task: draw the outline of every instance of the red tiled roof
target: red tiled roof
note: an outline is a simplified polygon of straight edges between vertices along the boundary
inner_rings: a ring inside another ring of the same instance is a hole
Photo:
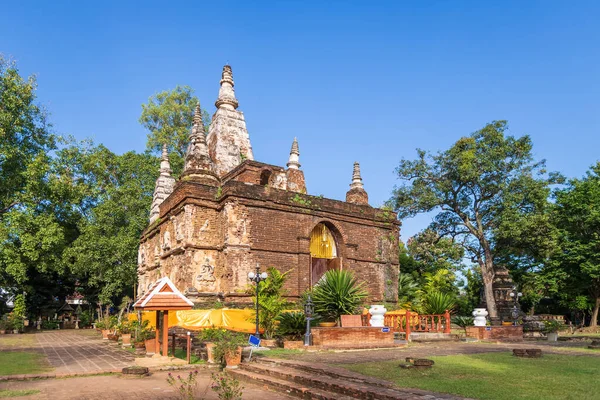
[[[164,277],[153,284],[147,292],[135,302],[134,309],[139,310],[190,310],[194,304],[182,294],[175,286],[168,277]]]

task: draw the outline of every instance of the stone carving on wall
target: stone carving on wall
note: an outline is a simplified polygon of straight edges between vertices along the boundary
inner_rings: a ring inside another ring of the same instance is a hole
[[[214,267],[210,265],[210,260],[206,257],[205,261],[201,267],[200,274],[196,278],[197,286],[199,291],[214,291],[216,288],[216,280],[214,272]]]
[[[164,232],[163,239],[163,244],[162,246],[163,250],[167,251],[171,249],[171,242],[170,233],[168,230]]]

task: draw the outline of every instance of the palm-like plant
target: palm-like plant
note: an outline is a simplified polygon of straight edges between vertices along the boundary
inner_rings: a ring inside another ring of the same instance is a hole
[[[360,282],[350,271],[342,270],[328,270],[318,284],[313,288],[312,297],[316,313],[320,315],[326,320],[331,321],[335,321],[339,320],[340,315],[350,314],[354,314],[363,303],[368,294],[364,282]]]
[[[455,316],[451,318],[452,323],[460,327],[465,330],[465,335],[466,333],[466,328],[474,325],[474,318],[469,316]]]
[[[428,293],[424,296],[422,307],[422,314],[443,314],[447,310],[452,310],[455,306],[456,303],[453,295],[436,291]]]
[[[404,273],[400,273],[398,280],[398,305],[405,309],[409,309],[418,308],[420,301],[420,287],[418,282],[414,278],[411,274]]]

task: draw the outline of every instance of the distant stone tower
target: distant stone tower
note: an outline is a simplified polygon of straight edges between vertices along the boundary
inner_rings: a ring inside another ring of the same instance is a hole
[[[208,185],[219,186],[219,180],[215,172],[214,163],[210,156],[206,140],[204,127],[201,114],[200,104],[198,104],[195,110],[192,129],[190,137],[190,142],[186,153],[185,160],[184,169],[182,177],[189,177],[194,180]]]
[[[223,68],[218,99],[215,103],[217,109],[212,119],[209,129],[207,140],[210,157],[214,161],[215,171],[218,176],[222,177],[238,165],[245,160],[252,160],[254,159],[246,124],[243,113],[237,110],[238,106],[238,102],[235,96],[233,79],[231,67],[226,64]]]
[[[346,194],[346,202],[350,203],[368,205],[368,195],[364,188],[360,172],[360,167],[358,162],[354,162],[352,181],[350,185],[350,190]]]
[[[159,208],[162,203],[173,191],[175,180],[171,175],[171,170],[168,157],[167,146],[163,144],[160,168],[160,174],[156,181],[152,204],[151,203],[150,222],[152,223],[159,217]]]

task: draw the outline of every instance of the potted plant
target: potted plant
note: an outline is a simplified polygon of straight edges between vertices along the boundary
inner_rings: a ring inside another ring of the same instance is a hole
[[[325,320],[319,326],[325,322],[328,322],[335,327],[341,315],[350,314],[355,314],[368,295],[365,284],[357,279],[350,271],[344,270],[328,270],[312,291],[312,298],[315,308],[315,313],[319,314]]]
[[[0,320],[0,334],[5,334],[7,329],[8,329],[8,322],[5,320]]]
[[[224,330],[218,339],[216,340],[214,350],[214,357],[216,362],[222,365],[226,365],[229,367],[237,366],[241,363],[242,347],[246,342],[246,338],[243,334],[236,332]]]
[[[8,324],[12,330],[13,334],[18,334],[24,328],[23,319],[17,315],[16,316],[14,312],[10,312],[8,316],[7,321]]]
[[[122,346],[125,347],[131,347],[131,332],[132,328],[131,323],[127,320],[123,320],[117,325],[116,329],[119,334],[120,334],[122,341]]]
[[[145,350],[147,355],[155,354],[156,350],[155,332],[149,325],[149,321],[143,321],[138,328],[140,330],[136,334],[136,341],[144,343]]]
[[[550,341],[557,341],[558,339],[558,331],[564,327],[564,324],[556,320],[547,320],[549,321],[544,321],[544,326],[545,324],[544,330],[547,336],[547,340]]]
[[[202,331],[200,335],[201,340],[203,341],[206,347],[207,353],[207,363],[215,363],[216,361],[214,351],[217,343],[222,337],[225,334],[226,330],[217,328],[207,328]]]

